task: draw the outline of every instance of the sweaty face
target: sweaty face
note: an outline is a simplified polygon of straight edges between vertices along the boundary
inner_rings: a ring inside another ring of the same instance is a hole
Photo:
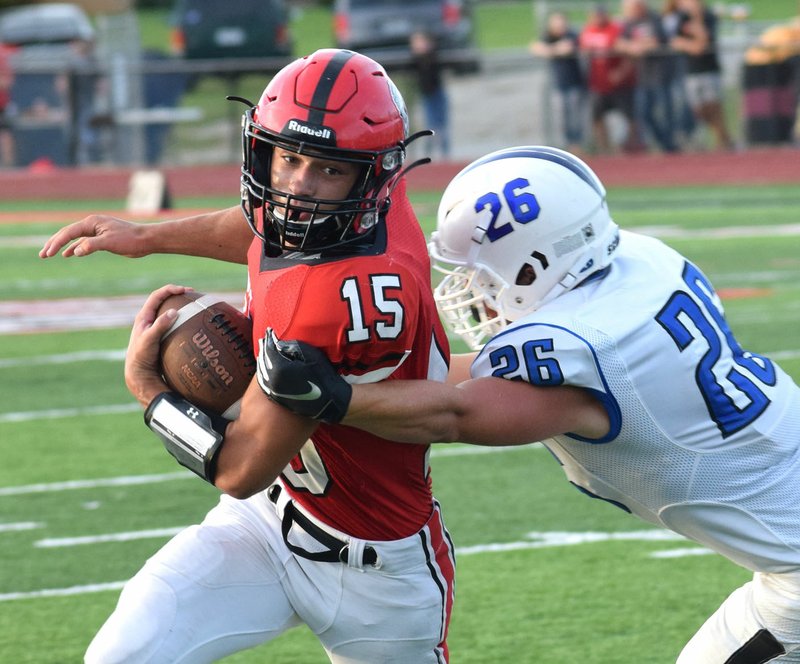
[[[318,212],[329,212],[335,210],[337,206],[333,201],[345,199],[353,187],[359,175],[360,167],[354,163],[301,155],[275,146],[271,166],[271,188],[304,199],[309,198],[330,201],[319,205]],[[289,214],[293,221],[309,221],[310,213]],[[310,209],[313,203],[292,200],[293,205]],[[286,197],[275,195],[276,201],[280,203],[286,202]]]

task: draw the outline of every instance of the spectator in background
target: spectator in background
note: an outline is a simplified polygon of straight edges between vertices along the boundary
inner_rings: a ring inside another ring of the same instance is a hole
[[[69,71],[65,85],[72,126],[70,152],[73,160],[78,166],[99,162],[102,156],[102,144],[100,132],[94,121],[97,111],[97,104],[102,94],[106,82],[99,72],[95,52],[95,43],[90,40],[74,40],[70,45],[72,53]]]
[[[686,66],[686,55],[671,47],[672,39],[676,36],[682,15],[678,7],[679,0],[665,0],[662,6],[661,14],[662,24],[667,41],[668,50],[665,56],[669,61],[667,72],[675,122],[676,140],[685,144],[689,143],[696,125],[694,114],[688,102],[685,86]]]
[[[9,51],[5,45],[0,44],[0,165],[5,168],[9,168],[15,165],[15,148],[10,119],[11,89],[14,80],[14,76],[9,59]]]
[[[669,75],[668,68],[671,64],[667,57],[667,40],[660,15],[649,7],[646,0],[622,0],[623,27],[621,36],[617,43],[617,49],[634,59],[637,71],[637,83],[634,100],[638,126],[647,137],[654,139],[663,152],[671,153],[677,151],[674,134],[674,116],[669,84]]]
[[[631,59],[616,52],[616,44],[622,30],[621,25],[610,17],[607,9],[603,4],[594,6],[590,12],[587,21],[579,37],[580,50],[588,60],[588,82],[593,134],[596,150],[603,152],[610,152],[612,147],[606,122],[608,114],[616,110],[623,115],[627,123],[627,137],[623,148],[630,153],[641,150],[640,132],[634,110],[634,93],[636,81],[636,73]]]
[[[577,31],[570,26],[568,18],[564,12],[556,11],[549,15],[546,28],[540,39],[531,44],[531,52],[535,55],[548,58],[551,64],[554,110],[554,116],[561,124],[564,143],[571,152],[582,152],[585,130],[584,102],[586,95],[586,84],[579,57],[579,37]]]
[[[438,46],[432,34],[422,30],[413,32],[410,38],[410,47],[414,69],[421,98],[427,128],[434,131],[432,147],[437,150],[442,158],[447,159],[450,155],[449,116],[449,102],[443,79],[442,68],[438,55]]]
[[[722,85],[721,68],[717,52],[717,20],[715,15],[705,4],[704,0],[679,0],[678,5],[681,14],[676,34],[671,43],[673,48],[686,54],[686,87],[687,97],[696,118],[711,129],[716,149],[731,149],[733,144],[726,125],[722,103]]]

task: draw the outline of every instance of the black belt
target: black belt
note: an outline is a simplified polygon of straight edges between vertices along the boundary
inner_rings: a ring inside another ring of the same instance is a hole
[[[339,562],[347,564],[349,560],[350,550],[349,544],[337,538],[318,526],[309,519],[299,510],[295,508],[293,501],[289,500],[285,505],[282,520],[282,533],[284,541],[291,552],[307,559],[320,562]],[[325,547],[327,550],[316,552],[308,551],[291,543],[288,538],[293,523],[297,523],[303,530]],[[361,566],[376,565],[378,558],[377,553],[373,547],[365,546],[362,556]],[[276,504],[282,489],[280,485],[275,484],[268,489],[267,496],[272,503]]]

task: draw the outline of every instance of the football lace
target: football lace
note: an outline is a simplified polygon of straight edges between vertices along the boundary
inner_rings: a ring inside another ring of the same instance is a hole
[[[240,358],[247,359],[245,366],[249,368],[255,366],[256,362],[251,342],[234,327],[228,317],[221,313],[217,313],[211,319],[211,323],[225,336],[232,347],[239,352]]]

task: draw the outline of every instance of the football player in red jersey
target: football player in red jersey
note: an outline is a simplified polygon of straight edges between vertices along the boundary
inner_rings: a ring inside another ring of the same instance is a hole
[[[190,527],[164,546],[123,589],[118,606],[87,650],[86,662],[209,662],[271,639],[303,622],[317,634],[331,662],[447,662],[446,637],[454,590],[453,550],[432,491],[427,447],[406,446],[333,423],[316,424],[275,405],[263,391],[258,374],[243,398],[239,418],[228,423],[169,392],[157,369],[157,345],[174,312],[155,317],[160,302],[182,287],[167,286],[151,294],[134,322],[126,365],[127,386],[146,409],[146,420],[177,460],[224,492],[202,524]],[[246,308],[254,323],[254,346],[262,345],[268,327],[281,337],[313,341],[354,382],[404,378],[446,378],[449,348],[432,297],[425,239],[405,193],[403,171],[408,125],[403,99],[380,65],[356,52],[325,49],[291,63],[274,77],[258,102],[245,112],[241,207],[154,225],[141,225],[96,215],[59,230],[42,249],[42,257],[52,256],[71,241],[63,255],[85,255],[101,249],[134,257],[157,252],[182,253],[248,263]],[[330,407],[313,385],[303,396],[323,420]]]

